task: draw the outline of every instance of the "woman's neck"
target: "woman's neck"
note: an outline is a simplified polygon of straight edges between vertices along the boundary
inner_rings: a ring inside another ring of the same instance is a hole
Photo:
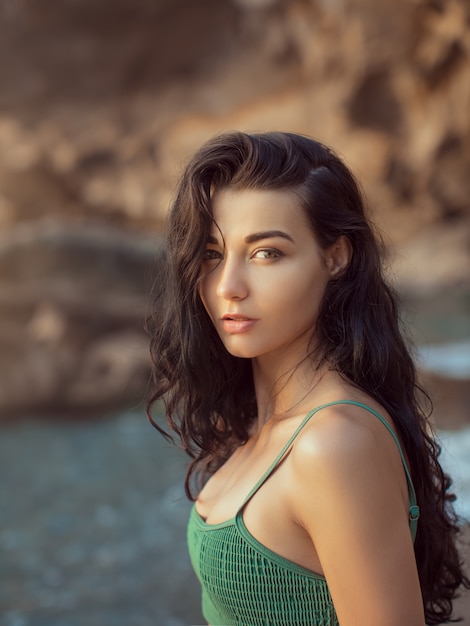
[[[261,428],[268,420],[285,418],[302,412],[304,405],[310,405],[313,397],[318,391],[318,387],[329,370],[328,364],[321,361],[316,361],[309,356],[297,363],[290,365],[266,357],[253,360],[253,369],[254,383],[258,409],[258,422],[257,429]]]

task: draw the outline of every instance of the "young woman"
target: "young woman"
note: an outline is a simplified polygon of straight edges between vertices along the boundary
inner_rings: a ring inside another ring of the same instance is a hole
[[[232,133],[212,139],[195,155],[184,172],[169,218],[167,278],[152,323],[152,350],[155,386],[149,405],[150,420],[152,405],[163,398],[169,424],[193,459],[186,479],[187,494],[195,500],[188,527],[189,551],[203,591],[203,615],[212,626],[421,626],[448,622],[457,587],[470,585],[463,572],[456,547],[458,528],[449,490],[450,482],[437,461],[439,449],[422,408],[414,365],[400,331],[394,295],[382,276],[379,246],[366,216],[360,192],[351,172],[329,148],[306,137],[285,133],[248,134]]]

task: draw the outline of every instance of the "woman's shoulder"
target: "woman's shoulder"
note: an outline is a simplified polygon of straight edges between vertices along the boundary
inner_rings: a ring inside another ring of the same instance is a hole
[[[344,440],[348,442],[352,436],[356,442],[356,436],[362,440],[365,437],[374,437],[381,434],[386,434],[389,429],[395,432],[393,419],[384,407],[368,395],[361,393],[356,393],[352,395],[339,394],[331,399],[327,399],[310,411],[311,417],[306,425],[302,438],[307,440],[311,437],[326,437],[333,443],[338,443]]]
[[[364,401],[359,404],[341,403],[329,405],[314,413],[301,432],[291,451],[287,482],[291,485],[286,497],[291,517],[311,538],[320,561],[341,623],[385,623],[386,616],[394,615],[393,623],[403,623],[403,615],[411,616],[407,623],[422,624],[419,587],[409,525],[409,508],[407,484],[396,442],[378,417],[362,405],[366,405],[388,422],[391,418],[378,404]],[[374,599],[368,605],[366,597]]]
[[[367,528],[369,533],[376,533],[379,526],[382,540],[384,531],[392,533],[395,523],[399,524],[403,537],[408,531],[408,485],[397,445],[390,433],[376,416],[363,407],[353,404],[339,404],[326,407],[314,414],[296,441],[291,451],[287,478],[290,488],[287,498],[293,519],[321,544],[322,538],[328,533],[352,539],[349,526],[355,528],[358,533]],[[371,407],[386,419],[386,412],[375,405]]]
[[[385,470],[386,466],[398,468],[401,463],[398,447],[388,428],[394,432],[393,421],[384,408],[369,398],[355,395],[353,398],[325,404],[313,414],[299,435],[291,452],[291,463],[293,471],[301,483],[303,478],[309,481],[314,474],[319,481],[322,476],[327,482],[334,477],[348,482],[353,474],[375,472],[378,477],[386,475],[388,472],[380,472],[381,467]]]

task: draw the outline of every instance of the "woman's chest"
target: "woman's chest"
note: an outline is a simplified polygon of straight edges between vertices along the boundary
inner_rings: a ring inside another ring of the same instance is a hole
[[[239,449],[208,481],[198,496],[196,506],[201,517],[211,524],[219,523],[233,518],[243,506],[254,487],[269,466],[268,457],[253,450],[243,450]]]
[[[273,489],[279,493],[282,476],[280,469],[283,459],[281,453],[285,440],[285,434],[279,428],[277,432],[271,433],[267,436],[254,441],[248,441],[245,445],[238,448],[225,464],[211,477],[199,494],[196,505],[198,513],[209,523],[219,523],[233,518],[256,491],[259,487],[263,486],[261,498],[257,495],[257,499],[264,499],[265,492],[271,492]]]

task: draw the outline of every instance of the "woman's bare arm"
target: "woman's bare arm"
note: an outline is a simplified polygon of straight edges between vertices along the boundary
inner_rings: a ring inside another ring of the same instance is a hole
[[[406,480],[396,444],[382,424],[360,417],[356,408],[334,407],[300,438],[292,453],[293,488],[292,495],[293,509],[298,520],[311,537],[323,568],[341,626],[425,626],[424,613],[409,524]]]

